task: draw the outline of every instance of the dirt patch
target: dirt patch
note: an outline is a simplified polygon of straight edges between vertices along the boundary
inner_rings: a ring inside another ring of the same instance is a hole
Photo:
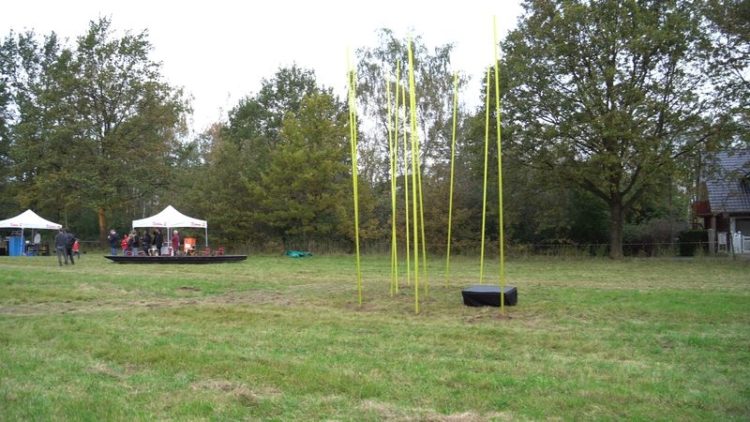
[[[494,412],[486,415],[481,415],[474,412],[464,412],[455,414],[447,415],[430,414],[426,416],[425,420],[439,422],[473,422],[496,421],[507,421],[514,420],[511,414]]]
[[[116,371],[112,368],[101,362],[98,362],[92,366],[87,369],[87,371],[93,374],[105,375],[119,380],[124,378],[126,376]]]
[[[189,286],[182,286],[177,289],[177,290],[182,291],[192,291],[196,292],[201,291],[201,289],[197,287]]]
[[[464,322],[469,324],[482,322],[483,321],[508,321],[513,320],[513,317],[507,312],[504,314],[500,312],[498,308],[488,308],[488,309],[479,311],[480,313],[468,315],[463,318]]]
[[[511,414],[494,412],[487,414],[480,414],[470,411],[446,415],[437,413],[431,410],[423,409],[400,409],[390,404],[371,400],[367,400],[362,403],[361,408],[366,411],[376,413],[380,419],[384,420],[409,422],[414,421],[453,422],[474,422],[497,421],[509,421],[514,419]]]
[[[271,388],[251,388],[242,383],[218,379],[220,380],[205,380],[193,383],[190,388],[195,391],[202,390],[225,394],[231,396],[245,406],[254,406],[265,400],[269,400],[278,397],[281,393],[279,390]]]

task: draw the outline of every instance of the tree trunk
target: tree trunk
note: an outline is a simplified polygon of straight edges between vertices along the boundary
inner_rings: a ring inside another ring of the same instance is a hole
[[[610,248],[609,257],[612,259],[623,259],[623,235],[624,209],[621,197],[618,196],[610,199]]]
[[[97,210],[98,214],[99,238],[100,244],[104,247],[107,243],[107,234],[108,234],[105,210],[102,206]]]

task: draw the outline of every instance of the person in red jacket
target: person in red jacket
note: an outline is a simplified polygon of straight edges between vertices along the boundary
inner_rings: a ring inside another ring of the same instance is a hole
[[[121,241],[120,244],[123,251],[123,255],[129,255],[127,254],[128,248],[128,243],[129,237],[127,233],[126,232],[123,236]]]

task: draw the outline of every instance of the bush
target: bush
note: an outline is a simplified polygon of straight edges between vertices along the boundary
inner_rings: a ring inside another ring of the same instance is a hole
[[[679,233],[678,237],[679,245],[679,252],[680,256],[694,256],[697,249],[703,244],[707,244],[708,238],[707,231],[703,230],[687,230]]]

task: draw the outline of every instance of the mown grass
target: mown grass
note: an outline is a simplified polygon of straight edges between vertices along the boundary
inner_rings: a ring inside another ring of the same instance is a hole
[[[317,256],[309,258],[251,257],[244,263],[200,266],[111,264],[100,256],[87,255],[74,266],[59,268],[54,258],[0,258],[0,419],[36,419],[91,420],[216,419],[285,420],[446,420],[455,421],[556,419],[709,420],[747,420],[750,416],[750,262],[721,259],[638,259],[615,262],[604,259],[524,259],[508,261],[508,281],[519,289],[519,304],[501,316],[496,308],[468,308],[461,305],[460,288],[478,281],[478,260],[454,259],[447,287],[439,259],[429,271],[429,293],[422,293],[421,313],[415,316],[413,290],[405,284],[394,298],[389,295],[389,260],[383,257],[364,257],[364,304],[358,306],[351,256]]]

